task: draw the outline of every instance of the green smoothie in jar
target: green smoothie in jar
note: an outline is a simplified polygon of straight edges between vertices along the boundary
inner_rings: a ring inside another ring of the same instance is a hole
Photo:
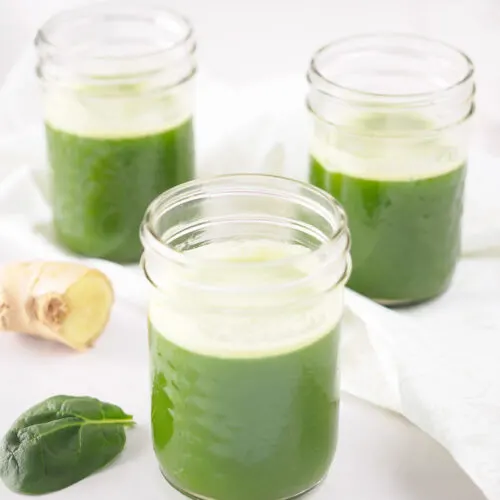
[[[339,132],[336,150],[330,151],[317,143],[317,150],[312,152],[310,167],[310,182],[332,194],[344,207],[348,216],[353,243],[351,252],[354,264],[349,286],[360,293],[385,303],[415,302],[439,295],[449,286],[460,251],[462,205],[466,168],[465,164],[444,161],[433,166],[429,158],[439,146],[432,140],[423,142],[418,146],[388,144],[370,135],[379,132],[390,123],[396,130],[423,129],[430,124],[416,116],[400,116],[367,115],[353,124],[359,136],[353,137]],[[407,150],[412,152],[412,158],[399,160],[406,163],[401,167],[389,168],[394,158],[407,155]]]
[[[142,249],[138,235],[138,229],[144,213],[149,203],[164,190],[192,179],[195,173],[192,119],[188,116],[183,123],[165,124],[166,130],[137,132],[116,130],[116,136],[99,136],[99,132],[81,130],[69,131],[63,124],[52,123],[47,118],[46,129],[48,155],[53,177],[53,194],[54,224],[57,237],[67,248],[77,253],[123,262],[137,262]]]
[[[195,170],[193,127],[193,103],[194,45],[190,26],[184,19],[160,8],[124,6],[103,4],[78,9],[56,16],[43,27],[38,36],[39,62],[38,71],[44,87],[44,111],[48,158],[52,179],[52,198],[55,233],[60,243],[75,253],[127,263],[138,261],[142,249],[138,235],[140,223],[148,204],[163,191],[194,178]]]
[[[460,253],[461,227],[467,156],[468,121],[473,112],[474,85],[472,64],[465,55],[447,45],[413,36],[388,35],[355,37],[332,43],[315,54],[309,73],[311,88],[308,101],[313,123],[310,157],[309,182],[333,195],[345,207],[352,237],[353,269],[348,287],[385,305],[401,305],[415,303],[436,297],[445,291],[450,284]]]
[[[146,217],[143,232],[145,271],[154,287],[149,310],[149,331],[152,395],[151,417],[154,449],[163,475],[176,488],[193,498],[227,500],[284,500],[296,497],[317,485],[327,473],[336,450],[339,406],[339,346],[340,324],[343,308],[343,283],[349,272],[348,255],[349,239],[343,222],[335,231],[337,238],[319,249],[316,240],[337,215],[327,222],[328,205],[315,204],[314,197],[301,199],[288,186],[305,186],[290,180],[263,176],[228,176],[200,183],[193,183],[177,196],[166,193]],[[170,227],[170,217],[177,221],[177,226],[161,239],[162,247],[151,236],[150,227]],[[280,226],[291,222],[285,213],[294,214],[299,205],[303,212],[302,225]],[[186,200],[185,212],[191,223],[186,226],[180,212],[181,200]],[[193,202],[201,209],[203,205],[219,204],[216,211],[193,209]],[[273,186],[280,186],[280,201],[273,200]],[[158,210],[175,211],[170,215],[159,215]],[[210,187],[226,186],[230,186],[226,192]]]

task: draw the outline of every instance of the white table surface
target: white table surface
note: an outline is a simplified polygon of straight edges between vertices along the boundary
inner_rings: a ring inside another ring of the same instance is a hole
[[[127,412],[133,414],[139,425],[128,433],[128,445],[118,461],[104,471],[58,493],[46,496],[47,500],[117,500],[130,499],[153,500],[181,500],[183,497],[167,485],[157,468],[149,436],[149,406],[147,334],[145,321],[133,307],[119,303],[115,306],[109,327],[94,349],[84,354],[71,354],[64,348],[15,334],[0,334],[0,429],[5,431],[20,413],[37,402],[55,394],[89,395],[118,404]],[[341,428],[338,452],[333,468],[325,483],[307,498],[315,500],[485,500],[444,450],[428,437],[399,417],[388,413],[347,396],[343,400],[341,411]],[[20,497],[9,492],[0,482],[0,500],[15,500]]]
[[[451,0],[439,2],[404,0],[291,0],[172,0],[166,4],[191,16],[197,28],[202,66],[214,76],[234,85],[243,85],[266,78],[304,71],[312,50],[333,37],[365,31],[388,30],[433,31],[443,18],[449,22],[440,25],[441,34],[453,41],[479,18],[471,18],[470,11],[487,18],[495,1],[483,0],[462,2],[453,25],[447,9]],[[139,426],[129,434],[129,445],[119,461],[105,471],[69,489],[45,498],[67,500],[140,498],[144,500],[174,500],[183,498],[167,486],[157,470],[148,435],[148,390],[146,336],[144,325],[127,316],[129,310],[117,308],[105,336],[93,352],[82,356],[72,356],[36,342],[10,335],[0,336],[0,434],[25,408],[54,393],[83,393],[111,400],[136,416]],[[344,397],[341,415],[341,437],[335,465],[323,486],[311,494],[310,498],[317,500],[480,500],[485,499],[444,450],[429,438],[402,419],[349,397]],[[36,26],[58,6],[80,2],[59,0],[0,0],[0,80],[33,36]],[[12,500],[19,498],[0,485],[0,500]],[[30,370],[21,369],[17,356],[32,359]],[[436,6],[434,11],[430,11],[430,3]]]

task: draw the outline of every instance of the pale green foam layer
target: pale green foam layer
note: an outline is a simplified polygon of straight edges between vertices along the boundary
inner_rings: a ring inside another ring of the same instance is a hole
[[[219,286],[221,290],[230,287],[246,291],[253,289],[251,293],[199,293],[196,289],[186,290],[175,284],[179,278],[186,278],[186,273],[180,277],[174,269],[166,267],[162,280],[161,270],[156,270],[155,282],[163,288],[163,292],[155,290],[152,297],[149,316],[154,328],[172,343],[191,351],[212,356],[238,358],[272,356],[294,351],[312,343],[326,335],[339,323],[343,308],[343,289],[339,287],[317,294],[313,283],[307,283],[308,271],[318,264],[314,260],[314,254],[303,246],[280,242],[259,240],[227,243],[215,243],[187,252],[187,256],[208,261],[197,271],[189,274],[189,280],[204,286]],[[216,262],[234,262],[232,267],[224,267],[224,272],[220,272]],[[264,288],[276,286],[277,293],[264,293]],[[303,285],[289,285],[303,279]],[[298,255],[306,258],[297,260]],[[279,292],[281,286],[287,289]]]
[[[69,133],[85,137],[100,138],[132,138],[156,134],[176,128],[185,122],[192,116],[193,104],[193,94],[192,83],[188,82],[182,86],[167,93],[162,94],[142,93],[140,88],[126,89],[119,88],[105,96],[99,88],[62,89],[54,88],[47,90],[44,101],[45,121],[54,128]]]
[[[314,118],[314,127],[311,145],[311,155],[328,171],[341,173],[354,177],[370,180],[405,181],[436,177],[453,171],[461,167],[466,159],[467,152],[466,127],[461,125],[442,131],[433,131],[431,122],[418,114],[400,113],[374,113],[360,116],[356,119],[348,120],[341,126],[336,126]]]

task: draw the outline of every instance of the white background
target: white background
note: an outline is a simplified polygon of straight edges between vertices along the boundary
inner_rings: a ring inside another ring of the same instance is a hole
[[[437,36],[465,48],[480,64],[479,77],[484,90],[479,98],[480,104],[490,98],[490,106],[483,106],[484,119],[493,131],[498,113],[494,96],[487,93],[497,85],[495,66],[500,66],[494,52],[499,47],[495,27],[500,25],[500,2],[496,0],[309,0],[170,0],[165,4],[188,15],[195,25],[200,43],[201,68],[213,77],[237,86],[294,73],[304,73],[313,50],[334,37],[368,31],[414,31]],[[482,496],[442,449],[428,438],[401,419],[346,397],[342,409],[342,430],[337,461],[327,482],[328,494],[320,497],[344,500],[483,500]],[[109,479],[105,490],[90,490],[82,484],[57,496],[66,500],[78,500],[92,496],[97,499],[129,498],[127,492],[147,500],[179,498],[166,490],[164,497],[145,432],[138,431],[131,436],[130,451],[107,474]],[[58,0],[0,0],[0,82],[26,45],[30,44],[38,25],[58,8],[81,2]],[[147,408],[139,410],[141,426],[147,428]],[[17,499],[0,486],[0,499],[5,500]],[[15,413],[2,410],[6,418],[15,418]],[[6,380],[0,382],[0,405],[2,409],[1,389]],[[135,487],[126,485],[136,477]],[[145,396],[130,401],[146,401]],[[141,456],[134,461],[134,452]],[[127,387],[119,390],[125,395]],[[37,393],[33,388],[31,398]]]

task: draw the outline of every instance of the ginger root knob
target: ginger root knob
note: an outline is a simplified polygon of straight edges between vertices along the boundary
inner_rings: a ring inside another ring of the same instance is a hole
[[[64,262],[40,262],[11,263],[0,271],[0,329],[19,332],[60,342],[76,350],[84,350],[93,344],[103,331],[108,321],[114,298],[112,286],[108,278],[101,272],[76,263]]]
[[[60,328],[68,314],[69,308],[67,303],[62,295],[53,293],[49,293],[36,298],[32,297],[27,303],[26,307],[28,315],[35,320],[41,322],[52,329],[56,331]]]

